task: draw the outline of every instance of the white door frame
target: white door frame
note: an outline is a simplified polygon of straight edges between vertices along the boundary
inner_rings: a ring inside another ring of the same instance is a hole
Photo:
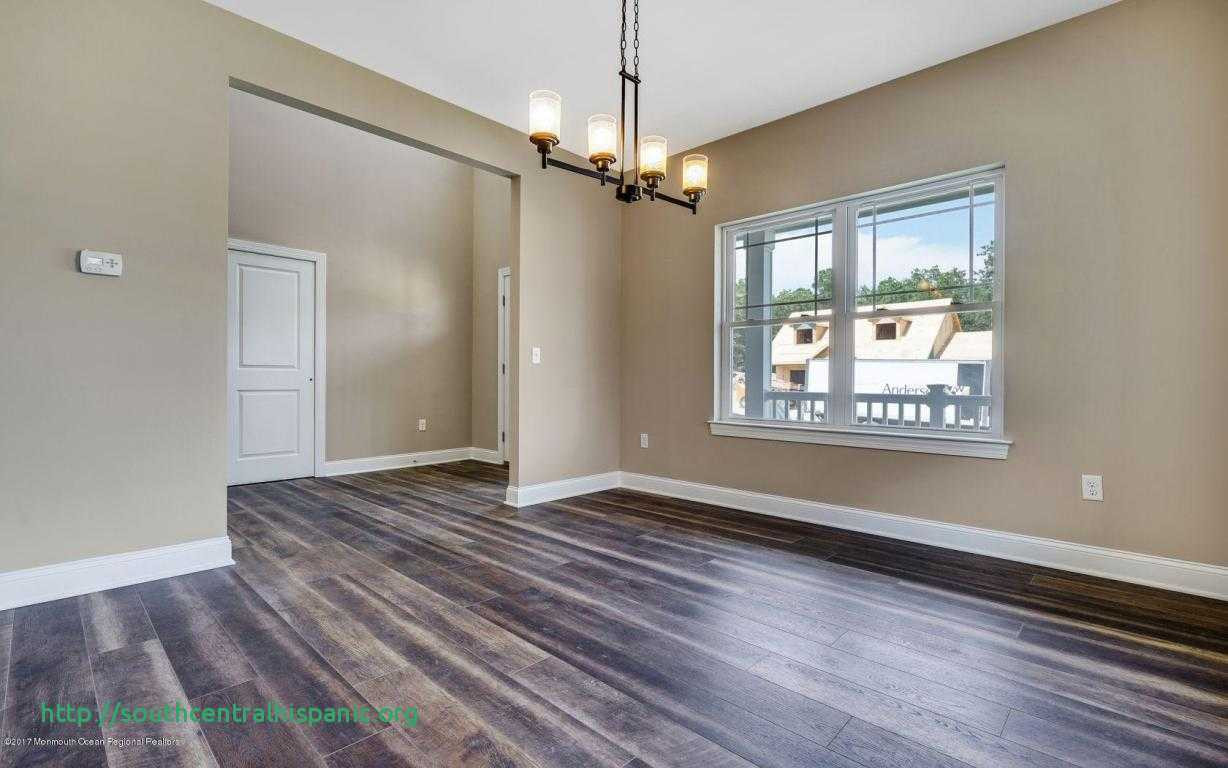
[[[326,272],[327,256],[323,253],[245,240],[231,237],[227,241],[227,250],[287,258],[315,263],[314,380],[315,387],[314,442],[315,449],[314,474],[319,477],[324,475],[326,419]],[[233,382],[228,382],[228,387],[233,386]]]
[[[510,366],[510,293],[504,292],[505,278],[510,282],[511,267],[500,267],[498,271],[497,285],[498,303],[498,347],[496,368],[498,395],[498,418],[496,438],[498,458],[500,462],[508,462],[505,439],[508,419],[508,398],[510,394],[510,369],[505,370],[505,366]]]

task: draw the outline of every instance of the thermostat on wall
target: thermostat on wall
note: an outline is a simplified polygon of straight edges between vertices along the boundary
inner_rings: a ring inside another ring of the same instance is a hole
[[[81,272],[91,274],[118,276],[122,275],[123,263],[122,255],[111,253],[88,250],[81,250],[79,256],[79,267]]]

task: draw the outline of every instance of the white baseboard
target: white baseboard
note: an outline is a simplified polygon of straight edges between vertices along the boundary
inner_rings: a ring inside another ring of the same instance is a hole
[[[326,477],[360,473],[381,471],[434,464],[460,461],[478,458],[475,454],[480,451],[485,455],[485,450],[468,447],[456,448],[362,458],[326,461],[322,475]]]
[[[470,454],[468,458],[478,461],[488,463],[501,465],[505,462],[500,454],[497,450],[470,447]]]
[[[615,471],[608,473],[570,478],[562,480],[526,486],[507,486],[506,503],[516,508],[619,487],[622,473]]]
[[[27,605],[221,567],[233,564],[230,539],[226,536],[161,547],[85,559],[9,572],[0,573],[0,610]]]
[[[865,533],[1052,568],[1224,600],[1228,600],[1228,567],[1213,565],[944,522],[878,512],[808,500],[647,475],[618,471],[520,487],[508,486],[506,504],[521,507],[618,487]]]
[[[877,512],[812,501],[640,474],[623,472],[619,484],[623,488],[717,505],[783,518],[819,524],[1069,571],[1220,599],[1228,601],[1228,567],[1199,563],[1006,532]]]

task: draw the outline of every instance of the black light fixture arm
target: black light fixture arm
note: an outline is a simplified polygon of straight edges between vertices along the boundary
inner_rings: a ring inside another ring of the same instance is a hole
[[[619,200],[629,203],[642,199],[644,188],[634,185],[626,185],[620,177],[602,173],[592,169],[575,165],[564,161],[549,157],[542,152],[543,167],[554,167],[617,185],[618,189],[616,196]],[[650,195],[650,199],[661,200],[686,208],[696,214],[698,201],[694,202],[673,197],[664,193],[657,191],[654,195]]]

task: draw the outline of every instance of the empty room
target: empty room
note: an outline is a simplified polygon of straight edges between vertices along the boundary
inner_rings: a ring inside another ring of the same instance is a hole
[[[1222,0],[708,0],[461,1],[0,0],[0,768],[51,766],[674,768],[1016,768],[1228,766],[1228,313],[1217,297],[1228,283],[1228,4]]]

